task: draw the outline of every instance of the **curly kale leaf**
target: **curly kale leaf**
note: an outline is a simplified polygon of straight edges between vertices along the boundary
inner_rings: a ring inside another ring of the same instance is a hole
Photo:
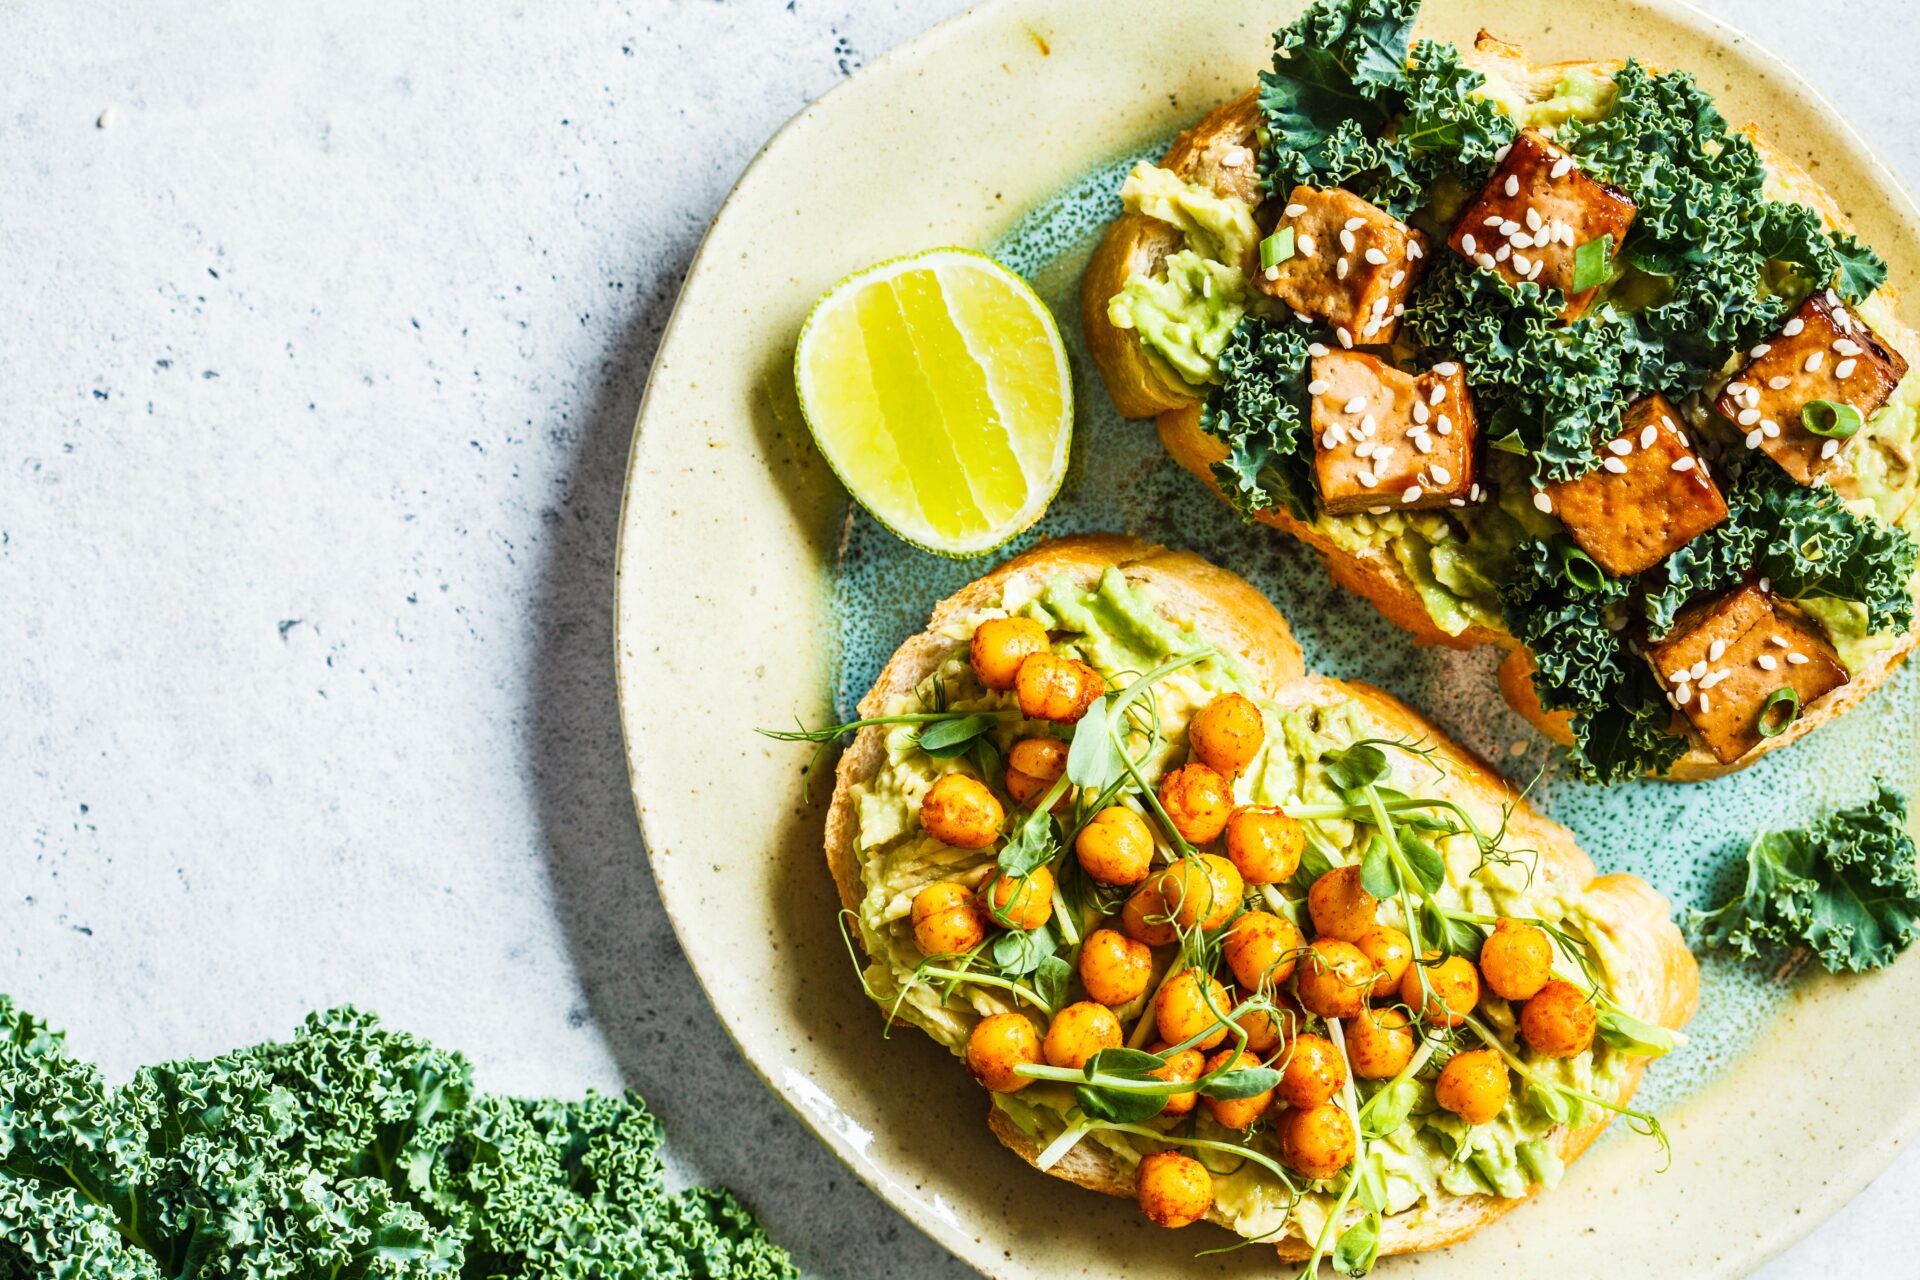
[[[1299,330],[1249,317],[1241,320],[1219,360],[1221,385],[1213,392],[1203,412],[1202,428],[1228,447],[1228,456],[1214,466],[1214,476],[1223,493],[1245,519],[1251,520],[1258,512],[1283,507],[1303,521],[1313,519],[1316,501],[1311,469],[1312,446],[1307,418],[1308,336]]]
[[[1835,254],[1837,277],[1836,289],[1848,302],[1857,304],[1885,284],[1888,273],[1888,264],[1875,250],[1850,233],[1836,231],[1830,235]]]
[[[1516,131],[1513,121],[1493,101],[1473,95],[1486,83],[1483,74],[1467,66],[1457,46],[1423,39],[1413,46],[1405,81],[1403,114],[1395,130],[1395,138],[1417,157],[1422,157],[1432,176],[1437,177],[1441,165],[1457,171],[1473,172],[1491,169],[1500,148],[1512,141]]]
[[[1259,104],[1270,138],[1264,171],[1273,190],[1284,190],[1295,183],[1323,181],[1332,157],[1329,147],[1343,125],[1364,134],[1378,134],[1392,115],[1404,77],[1408,47],[1420,0],[1315,0],[1296,21],[1275,33],[1273,67],[1260,75]]]
[[[1765,947],[1808,946],[1827,969],[1838,972],[1861,972],[1889,964],[1920,935],[1920,871],[1916,867],[1916,846],[1907,828],[1906,796],[1879,782],[1874,796],[1862,805],[1839,811],[1805,828],[1760,833],[1746,852],[1746,879],[1741,891],[1716,910],[1690,912],[1691,927],[1705,945],[1730,947],[1747,956],[1758,956]]]
[[[1626,583],[1603,575],[1586,560],[1587,573],[1575,572],[1582,560],[1569,542],[1527,539],[1516,548],[1514,572],[1499,588],[1509,631],[1530,648],[1535,664],[1533,687],[1544,710],[1571,712],[1575,742],[1568,755],[1577,773],[1589,781],[1609,784],[1665,770],[1685,748],[1684,740],[1670,732],[1671,713],[1657,682],[1624,647],[1615,624],[1630,591]]]

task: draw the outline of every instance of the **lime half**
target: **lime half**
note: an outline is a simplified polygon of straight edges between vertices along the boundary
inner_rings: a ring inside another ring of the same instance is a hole
[[[952,556],[973,555],[996,547],[1035,522],[1057,492],[1067,469],[1073,410],[1069,365],[1053,316],[1025,282],[989,257],[948,247],[885,262],[843,279],[815,305],[800,334],[795,365],[800,406],[818,446],[855,499],[896,535],[929,551]]]

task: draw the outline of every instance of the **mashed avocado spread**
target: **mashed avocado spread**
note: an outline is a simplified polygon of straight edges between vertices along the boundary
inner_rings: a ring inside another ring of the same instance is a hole
[[[919,806],[933,783],[948,772],[982,773],[978,757],[938,759],[918,747],[919,724],[887,728],[885,763],[854,789],[863,898],[857,913],[868,993],[892,1016],[914,1023],[958,1056],[976,1024],[991,1015],[1022,1011],[1044,1028],[1051,1013],[1003,986],[927,975],[956,972],[953,959],[927,960],[916,946],[911,917],[915,895],[937,880],[979,889],[996,871],[996,848],[969,851],[942,844],[919,826]],[[1517,1008],[1488,994],[1478,1008],[1486,1028],[1544,1084],[1514,1076],[1513,1092],[1494,1120],[1473,1127],[1434,1103],[1433,1068],[1412,1068],[1388,1112],[1407,1117],[1366,1142],[1360,1156],[1385,1213],[1418,1219],[1446,1197],[1476,1194],[1516,1197],[1561,1175],[1554,1133],[1604,1118],[1604,1111],[1557,1089],[1618,1101],[1631,1060],[1602,1041],[1569,1059],[1534,1054],[1516,1031]],[[1036,619],[1052,633],[1052,651],[1090,665],[1115,692],[1169,659],[1206,651],[1209,638],[1163,613],[1147,590],[1109,569],[1094,587],[1015,576],[998,605],[948,625],[953,651],[921,685],[881,713],[948,712],[1005,713],[989,736],[1000,760],[1022,739],[1053,734],[1060,726],[1020,718],[1015,694],[984,689],[969,662],[968,640],[982,621],[1009,615]],[[1222,694],[1237,693],[1258,702],[1265,733],[1259,752],[1231,784],[1235,804],[1338,807],[1346,802],[1329,771],[1355,742],[1396,739],[1403,732],[1335,683],[1316,684],[1293,705],[1272,705],[1236,656],[1216,652],[1153,683],[1151,701],[1162,739],[1154,751],[1140,733],[1131,737],[1150,783],[1187,758],[1187,726],[1197,711]],[[1526,917],[1558,930],[1556,974],[1578,975],[1564,938],[1584,939],[1590,976],[1609,987],[1619,961],[1613,940],[1583,908],[1581,889],[1532,851],[1485,853],[1475,837],[1460,829],[1430,833],[1445,867],[1436,900],[1472,918]],[[1205,1161],[1213,1172],[1215,1201],[1244,1236],[1266,1236],[1288,1225],[1311,1238],[1334,1210],[1346,1175],[1307,1184],[1298,1197],[1256,1161],[1213,1154]],[[1127,1168],[1182,1135],[1232,1144],[1278,1159],[1277,1140],[1265,1123],[1243,1135],[1217,1125],[1203,1107],[1186,1120],[1158,1118],[1143,1122],[1155,1136],[1096,1127],[1079,1140],[1099,1144]],[[1043,1148],[1080,1117],[1072,1085],[1042,1080],[993,1102]],[[1499,808],[1447,784],[1428,757],[1397,749],[1380,784],[1410,796],[1436,793],[1458,800],[1486,832],[1506,830]],[[1356,863],[1374,836],[1367,822],[1331,817],[1308,819],[1311,845],[1329,866]],[[1251,903],[1306,925],[1305,871],[1285,884],[1252,890]],[[1063,893],[1055,908],[1072,911],[1078,938],[1103,925],[1118,900]],[[1115,1009],[1123,1028],[1134,1027],[1152,994]],[[1380,924],[1408,928],[1398,899],[1379,906]],[[1360,1106],[1388,1083],[1357,1079]],[[1057,858],[1063,890],[1075,869],[1068,848]],[[1055,1006],[1085,999],[1076,977]],[[1155,953],[1156,974],[1172,968],[1171,947]],[[1159,861],[1172,854],[1160,830]],[[1141,809],[1137,794],[1120,801]]]

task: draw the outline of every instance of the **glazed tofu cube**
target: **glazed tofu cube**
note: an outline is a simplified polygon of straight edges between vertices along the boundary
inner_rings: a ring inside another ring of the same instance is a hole
[[[1296,311],[1334,327],[1342,347],[1390,343],[1394,338],[1404,306],[1427,261],[1427,237],[1346,190],[1295,187],[1274,230],[1290,227],[1294,230],[1294,256],[1255,274],[1256,287]]]
[[[1673,406],[1658,393],[1634,402],[1623,415],[1624,432],[1599,448],[1600,466],[1578,479],[1548,486],[1553,509],[1577,544],[1607,573],[1621,578],[1648,569],[1703,532],[1726,520],[1727,508],[1702,459],[1692,449]]]
[[[1675,705],[1684,713],[1701,740],[1722,764],[1738,760],[1764,739],[1760,726],[1763,711],[1774,727],[1782,727],[1787,706],[1766,707],[1778,689],[1792,689],[1801,713],[1823,695],[1848,683],[1849,674],[1815,623],[1758,584],[1751,584],[1683,610],[1669,638],[1652,648],[1649,658]]]
[[[1831,290],[1818,290],[1808,298],[1771,341],[1754,348],[1749,364],[1725,388],[1714,407],[1743,431],[1746,447],[1762,449],[1800,484],[1811,484],[1843,458],[1848,442],[1806,431],[1801,409],[1818,399],[1851,405],[1865,420],[1886,403],[1908,368],[1902,355],[1883,344],[1863,320],[1852,314]]]
[[[1481,194],[1459,218],[1448,243],[1466,258],[1514,283],[1524,280],[1561,290],[1568,297],[1561,318],[1570,321],[1584,313],[1595,289],[1572,292],[1577,248],[1605,236],[1611,236],[1610,256],[1617,253],[1635,216],[1635,205],[1622,190],[1594,179],[1579,168],[1571,156],[1536,129],[1525,129],[1517,136]]]
[[[1415,377],[1364,353],[1323,349],[1315,348],[1309,387],[1317,480],[1323,507],[1330,515],[1430,509],[1481,502],[1485,494],[1476,481],[1476,423],[1463,369],[1451,361]]]

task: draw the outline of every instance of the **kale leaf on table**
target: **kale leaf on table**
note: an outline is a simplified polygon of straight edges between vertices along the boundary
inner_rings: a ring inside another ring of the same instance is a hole
[[[1730,947],[1747,956],[1759,956],[1764,948],[1806,946],[1830,972],[1861,972],[1889,964],[1920,935],[1920,870],[1916,866],[1916,847],[1908,828],[1905,795],[1879,782],[1874,796],[1863,804],[1837,812],[1809,827],[1760,833],[1748,849],[1745,885],[1737,895],[1712,912],[1691,911],[1690,926],[1704,945]]]
[[[477,1093],[466,1060],[348,1008],[311,1016],[292,1041],[142,1069],[124,1088],[108,1088],[95,1066],[68,1055],[60,1036],[0,995],[0,1280],[31,1276],[185,1280],[228,1276],[383,1280],[433,1276],[581,1280],[784,1280],[797,1274],[791,1261],[725,1191],[666,1192],[657,1124],[638,1097],[589,1094],[580,1102],[526,1101]]]

